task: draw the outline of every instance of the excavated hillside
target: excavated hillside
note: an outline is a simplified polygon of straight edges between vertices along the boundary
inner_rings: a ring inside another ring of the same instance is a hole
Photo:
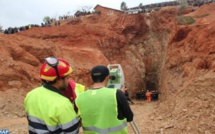
[[[155,84],[156,89],[160,91],[159,101],[150,103],[135,101],[137,103],[131,106],[135,114],[135,120],[140,129],[141,133],[163,133],[176,134],[185,133],[202,134],[200,133],[210,134],[215,133],[215,65],[215,13],[214,15],[215,3],[211,3],[197,8],[194,12],[188,12],[183,16],[190,16],[194,18],[195,22],[189,25],[180,25],[176,18],[180,13],[177,7],[165,7],[156,12],[149,14],[144,13],[131,15],[125,14],[118,16],[104,16],[93,14],[68,20],[59,26],[32,28],[26,31],[11,35],[0,35],[0,50],[1,64],[0,68],[1,72],[0,77],[0,129],[8,129],[13,133],[27,133],[27,123],[25,116],[23,105],[23,101],[26,94],[31,90],[41,84],[39,77],[39,70],[43,62],[45,57],[52,56],[60,57],[69,61],[74,70],[71,79],[83,84],[88,88],[91,86],[92,82],[90,78],[90,69],[96,65],[121,64],[124,72],[126,84],[129,89],[132,97],[135,97],[136,92],[140,90],[145,90],[149,83]],[[129,133],[132,133],[130,126]]]

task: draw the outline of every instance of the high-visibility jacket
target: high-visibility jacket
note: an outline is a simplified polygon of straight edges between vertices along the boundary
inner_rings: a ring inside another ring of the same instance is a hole
[[[127,124],[126,119],[120,120],[117,117],[118,113],[117,108],[117,104],[116,91],[118,90],[111,90],[108,88],[104,88],[93,90],[88,90],[81,94],[76,98],[75,102],[78,108],[78,112],[82,120],[82,125],[84,133],[85,134],[126,134],[128,133],[127,128]]]
[[[28,93],[24,101],[24,105],[29,125],[29,132],[32,133],[59,133],[63,132],[66,133],[77,134],[79,131],[79,120],[69,99],[64,96],[63,95],[59,90],[53,87],[48,86],[52,88],[49,89],[42,86],[35,89],[34,89]]]
[[[67,90],[64,90],[62,91],[64,95],[68,98],[69,98],[69,99],[73,104],[74,100],[78,97],[77,96],[85,91],[85,86],[78,83],[73,82],[75,81],[70,80],[68,83],[68,87]]]

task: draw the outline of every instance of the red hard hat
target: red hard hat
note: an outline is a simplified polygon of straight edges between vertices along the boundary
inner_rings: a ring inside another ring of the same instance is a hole
[[[49,66],[46,62],[44,62],[40,70],[40,79],[48,81],[53,81],[58,77],[57,74],[57,73],[54,67]],[[69,63],[62,59],[58,58],[58,63],[57,67],[59,75],[61,78],[66,76],[70,74],[73,71],[70,65],[69,64]]]

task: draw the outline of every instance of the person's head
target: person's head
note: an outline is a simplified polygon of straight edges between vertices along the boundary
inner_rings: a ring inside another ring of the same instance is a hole
[[[102,65],[100,65],[93,67],[91,70],[91,77],[94,83],[99,83],[104,82],[104,81],[109,79],[109,69],[107,67]]]
[[[53,57],[47,57],[49,58],[45,58],[45,61],[42,66],[40,70],[40,79],[45,83],[50,85],[54,85],[56,87],[61,90],[66,90],[68,85],[68,75],[72,73],[73,70],[72,69],[68,62],[62,59]]]

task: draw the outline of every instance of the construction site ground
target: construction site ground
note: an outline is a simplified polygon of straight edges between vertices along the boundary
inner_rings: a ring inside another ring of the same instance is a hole
[[[130,105],[134,114],[134,121],[136,125],[141,133],[147,133],[147,131],[150,126],[147,125],[147,120],[149,120],[149,117],[150,113],[153,113],[157,103],[159,103],[159,101],[153,101],[149,103],[147,101],[141,100],[137,100],[133,99],[133,100],[135,104]],[[28,123],[26,117],[21,117],[15,116],[11,117],[11,116],[6,114],[3,118],[0,118],[0,129],[8,129],[9,127],[10,134],[27,134],[28,132]],[[129,134],[135,134],[132,128],[130,123],[128,123],[128,128]],[[80,134],[82,134],[82,130],[80,127]],[[162,129],[161,130],[162,132]]]

